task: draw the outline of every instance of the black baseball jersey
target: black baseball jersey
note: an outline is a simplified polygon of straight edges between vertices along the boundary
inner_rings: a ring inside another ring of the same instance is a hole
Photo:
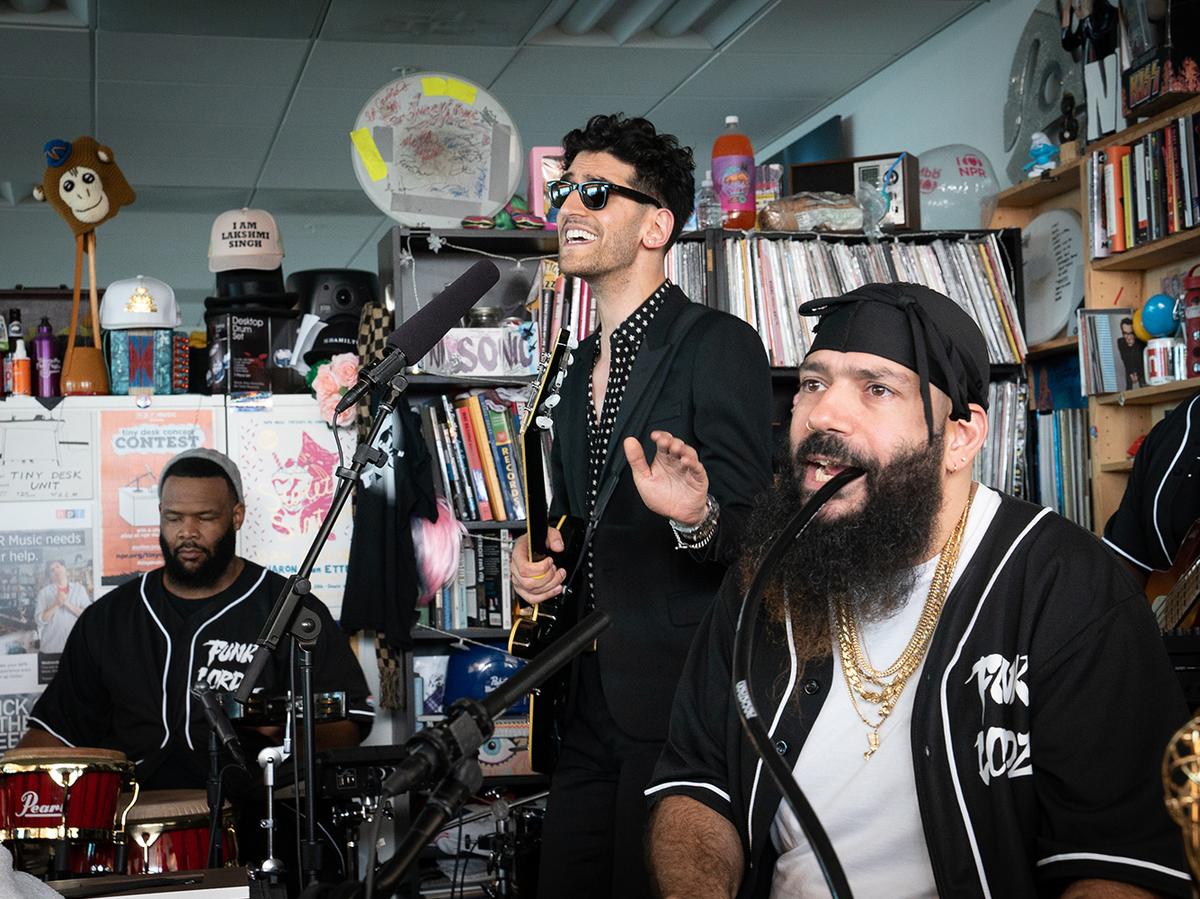
[[[1191,884],[1178,831],[1163,805],[1161,770],[1164,749],[1189,715],[1144,597],[1130,576],[1088,533],[1050,512],[1004,495],[988,530],[945,602],[915,693],[910,731],[916,795],[939,896],[1001,897],[1057,894],[1071,880],[1090,878],[1118,880],[1171,896],[1191,896]],[[729,681],[733,636],[742,593],[733,570],[692,645],[673,710],[668,742],[646,794],[653,803],[668,795],[687,795],[726,817],[738,830],[748,864],[738,899],[767,895],[774,872],[774,848],[768,833],[782,796],[743,733]],[[752,688],[773,743],[791,770],[827,695],[846,686],[834,681],[831,657],[800,666],[790,639],[780,640],[760,617]]]
[[[86,609],[70,633],[56,676],[35,705],[28,721],[71,745],[120,750],[137,763],[138,781],[146,788],[203,786],[209,730],[202,708],[189,690],[199,682],[216,691],[236,691],[254,654],[257,638],[286,580],[248,560],[233,586],[210,599],[182,601],[164,592],[161,568],[121,585]],[[323,603],[309,596],[305,604],[318,613],[323,627],[313,655],[315,692],[346,692],[349,715],[366,733],[375,716],[364,675],[344,635]],[[256,685],[269,696],[286,693],[290,684],[291,646],[286,638]]]

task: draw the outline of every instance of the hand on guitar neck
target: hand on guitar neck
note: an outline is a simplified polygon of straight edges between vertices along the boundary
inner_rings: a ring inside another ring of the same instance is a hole
[[[511,580],[514,588],[523,600],[531,604],[536,604],[560,595],[568,573],[565,568],[556,566],[552,557],[547,556],[537,561],[531,561],[527,535],[522,535],[514,544],[511,562]],[[557,528],[547,526],[546,547],[553,552],[563,552],[565,548],[563,537]]]

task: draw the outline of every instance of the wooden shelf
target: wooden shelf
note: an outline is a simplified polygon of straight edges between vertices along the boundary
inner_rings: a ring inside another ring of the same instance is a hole
[[[1014,185],[999,193],[996,198],[998,206],[1027,208],[1037,206],[1053,198],[1070,192],[1079,188],[1081,183],[1082,157],[1063,164],[1035,179],[1030,179]]]
[[[534,376],[492,377],[473,377],[449,376],[426,373],[415,373],[407,376],[410,385],[414,387],[460,387],[464,388],[505,386],[522,387],[533,383]]]
[[[415,641],[428,642],[452,642],[461,637],[478,640],[483,639],[500,639],[507,640],[510,632],[507,628],[473,627],[452,630],[453,637],[440,631],[435,631],[426,626],[415,624],[411,636]]]
[[[1100,463],[1099,468],[1101,472],[1128,472],[1132,470],[1133,462],[1132,458],[1120,462]]]
[[[1078,347],[1078,337],[1073,335],[1054,339],[1038,344],[1028,346],[1026,357],[1027,361],[1043,357],[1076,352]]]
[[[1087,146],[1084,156],[1098,150],[1113,146],[1129,144],[1154,131],[1158,130],[1168,123],[1182,116],[1200,112],[1200,97],[1193,97],[1166,110],[1136,125],[1115,134],[1103,138]]]
[[[463,521],[461,522],[468,531],[488,531],[511,530],[524,530],[526,526],[526,522],[523,518],[519,520],[491,521]]]
[[[1200,377],[1133,390],[1095,396],[1096,404],[1104,406],[1151,405],[1164,404],[1184,399],[1200,388]]]
[[[1091,268],[1096,271],[1139,271],[1185,259],[1200,253],[1200,227],[1178,232],[1160,239],[1108,257],[1091,260]]]

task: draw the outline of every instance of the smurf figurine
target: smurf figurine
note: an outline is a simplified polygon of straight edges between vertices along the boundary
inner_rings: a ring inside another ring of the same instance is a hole
[[[1059,149],[1051,143],[1047,135],[1042,132],[1034,132],[1031,137],[1031,144],[1029,152],[1030,161],[1023,166],[1023,170],[1028,173],[1028,178],[1036,178],[1054,169],[1058,164]]]

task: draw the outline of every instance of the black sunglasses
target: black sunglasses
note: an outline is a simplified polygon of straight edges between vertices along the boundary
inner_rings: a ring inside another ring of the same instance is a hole
[[[603,209],[607,202],[610,192],[627,197],[638,202],[651,205],[657,208],[663,208],[662,204],[654,197],[631,188],[605,181],[594,180],[577,183],[565,180],[555,180],[547,183],[546,187],[550,203],[555,208],[561,208],[572,191],[578,190],[581,201],[585,208],[592,210]]]

